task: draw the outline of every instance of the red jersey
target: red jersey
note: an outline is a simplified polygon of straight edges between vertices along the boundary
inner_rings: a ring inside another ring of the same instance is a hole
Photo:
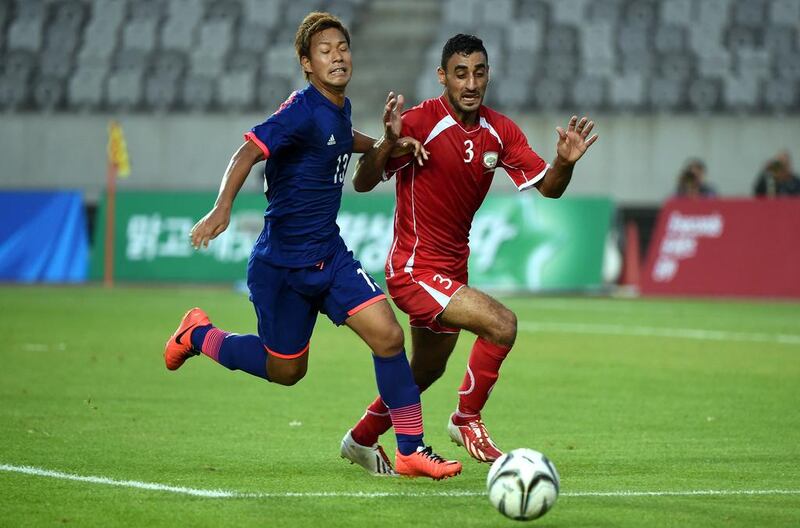
[[[422,167],[410,156],[390,160],[385,169],[385,179],[396,177],[396,209],[394,221],[394,236],[386,266],[387,278],[399,272],[413,273],[415,268],[440,271],[455,275],[465,273],[469,251],[469,234],[473,218],[487,194],[497,167],[502,167],[519,190],[528,189],[543,178],[549,166],[528,144],[524,135],[517,125],[507,117],[485,106],[479,108],[479,123],[467,129],[458,122],[446,98],[443,94],[439,98],[427,100],[402,114],[402,136],[411,136],[423,143],[431,155]]]

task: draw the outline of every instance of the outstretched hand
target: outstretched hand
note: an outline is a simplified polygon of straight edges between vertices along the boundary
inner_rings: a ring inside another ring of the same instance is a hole
[[[195,224],[190,233],[191,243],[194,249],[207,248],[210,241],[226,230],[230,222],[230,209],[216,206]]]
[[[402,114],[404,103],[404,99],[403,95],[396,95],[390,91],[387,97],[383,118],[384,130],[384,138],[388,141],[394,143],[394,147],[391,153],[391,157],[399,157],[409,154],[413,155],[419,165],[423,165],[424,161],[428,159],[429,154],[420,141],[410,136],[400,137],[402,130]]]
[[[572,116],[567,127],[566,131],[560,127],[556,128],[559,138],[557,145],[557,155],[566,162],[573,164],[579,160],[588,149],[598,138],[597,133],[589,137],[589,134],[594,126],[594,122],[589,120],[584,116],[579,121],[577,116]]]
[[[387,140],[394,142],[399,139],[402,129],[402,121],[401,116],[404,103],[404,99],[403,95],[399,95],[395,96],[394,92],[389,91],[387,98],[383,116],[384,131],[384,135]]]

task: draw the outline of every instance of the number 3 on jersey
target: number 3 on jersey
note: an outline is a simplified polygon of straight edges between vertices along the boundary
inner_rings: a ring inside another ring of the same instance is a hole
[[[334,176],[334,184],[339,184],[344,182],[344,180],[348,164],[350,158],[350,154],[341,154],[337,159],[336,166],[336,170]]]
[[[473,152],[474,145],[471,140],[464,140],[465,150],[465,154],[464,163],[470,163],[474,157],[474,150]]]

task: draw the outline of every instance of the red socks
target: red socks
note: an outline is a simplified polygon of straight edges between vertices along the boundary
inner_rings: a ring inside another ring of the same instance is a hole
[[[477,338],[471,352],[468,362],[467,371],[459,391],[459,401],[455,421],[460,422],[459,418],[479,416],[499,375],[499,370],[511,347],[502,346],[493,344],[481,338]],[[392,426],[392,420],[388,409],[378,396],[369,406],[360,421],[356,424],[351,433],[354,440],[361,445],[370,446],[377,443],[379,436],[388,431]],[[421,393],[428,387],[420,387]]]
[[[352,430],[352,438],[359,444],[365,446],[371,446],[376,443],[380,435],[388,431],[392,426],[392,420],[389,411],[379,395],[368,407],[364,415]]]
[[[496,345],[481,338],[477,338],[470,354],[466,373],[459,391],[459,400],[456,418],[462,418],[478,416],[483,408],[494,385],[499,375],[499,370],[511,347]]]

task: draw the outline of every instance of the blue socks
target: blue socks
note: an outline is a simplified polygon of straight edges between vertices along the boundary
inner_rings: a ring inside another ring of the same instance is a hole
[[[258,336],[254,335],[246,335],[230,334],[210,325],[193,329],[191,337],[192,346],[220,364],[231,370],[241,370],[257,377],[268,380],[267,371],[267,353]]]
[[[386,358],[373,355],[374,366],[379,393],[383,401],[389,410],[397,439],[398,451],[404,455],[409,455],[416,451],[417,447],[424,446],[423,439],[422,413],[419,389],[414,380],[412,372],[404,350],[401,350],[397,355]]]

